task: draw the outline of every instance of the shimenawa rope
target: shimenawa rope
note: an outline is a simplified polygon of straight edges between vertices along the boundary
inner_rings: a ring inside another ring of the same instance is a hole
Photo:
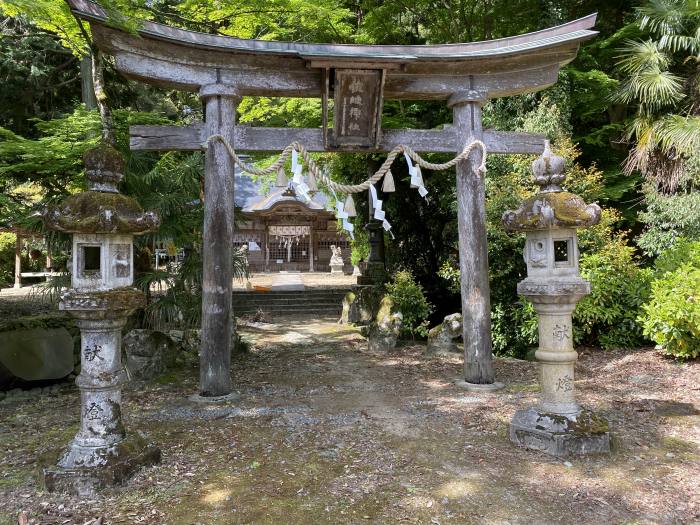
[[[401,153],[405,153],[418,165],[429,170],[440,171],[452,168],[461,160],[467,159],[474,148],[478,146],[482,152],[482,159],[477,171],[483,175],[486,171],[486,164],[487,151],[486,146],[481,140],[475,140],[468,144],[464,148],[456,157],[445,163],[432,163],[425,160],[409,146],[399,145],[393,148],[380,168],[368,179],[362,183],[353,185],[336,183],[320,170],[304,146],[296,141],[288,145],[281,153],[276,161],[266,168],[259,168],[253,165],[245,163],[236,153],[228,140],[220,134],[213,134],[206,139],[203,144],[204,149],[208,148],[210,142],[217,139],[222,143],[233,160],[243,171],[255,175],[264,175],[275,173],[283,166],[293,150],[297,151],[306,163],[309,171],[316,179],[337,192],[347,194],[357,193],[368,190],[371,184],[375,184],[385,176],[397,156]]]

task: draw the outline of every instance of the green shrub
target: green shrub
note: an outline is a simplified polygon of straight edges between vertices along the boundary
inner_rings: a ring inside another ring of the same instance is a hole
[[[637,319],[649,295],[652,271],[640,267],[632,248],[626,245],[622,236],[611,240],[605,248],[598,252],[582,256],[580,264],[581,275],[591,283],[591,294],[583,298],[577,306],[573,316],[574,338],[577,344],[597,344],[606,349],[621,347],[628,348],[640,346],[645,340],[641,325]]]
[[[684,239],[679,239],[673,247],[663,252],[656,260],[654,264],[656,274],[661,277],[666,273],[675,271],[679,267],[684,264],[689,264],[696,268],[700,268],[700,241],[691,241]]]
[[[700,354],[700,268],[690,263],[686,263],[674,270],[655,280],[652,285],[651,299],[644,307],[644,315],[638,319],[643,325],[644,334],[663,347],[666,353],[675,357],[686,359],[691,358],[697,358]]]
[[[523,358],[532,347],[537,345],[538,339],[538,322],[537,315],[531,303],[522,298],[514,303],[496,303],[492,305],[491,316],[491,326],[493,350],[496,355]]]
[[[419,335],[424,337],[427,336],[428,326],[428,317],[432,310],[432,306],[427,300],[424,293],[423,287],[415,281],[413,274],[407,270],[397,271],[391,282],[386,284],[388,294],[392,301],[394,310],[402,313],[403,317],[402,330],[412,336]]]
[[[14,282],[15,247],[16,245],[16,236],[12,233],[0,233],[0,286]]]

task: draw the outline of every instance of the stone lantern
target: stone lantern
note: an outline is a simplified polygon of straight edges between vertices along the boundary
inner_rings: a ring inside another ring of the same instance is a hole
[[[88,495],[101,488],[122,482],[142,465],[159,461],[160,451],[137,433],[126,433],[121,420],[121,389],[127,378],[121,357],[121,332],[130,314],[145,303],[144,293],[133,287],[133,236],[157,230],[159,218],[153,212],[145,212],[135,200],[118,192],[117,185],[123,176],[124,160],[120,153],[110,145],[102,145],[86,152],[84,159],[89,190],[69,196],[61,205],[47,209],[44,218],[47,228],[72,234],[71,287],[61,295],[59,308],[70,313],[75,319],[81,334],[81,372],[76,380],[81,396],[81,428],[55,466],[44,470],[44,480],[48,490]]]
[[[596,204],[587,204],[578,196],[562,190],[560,185],[564,180],[564,159],[553,154],[546,142],[545,151],[532,165],[535,183],[541,188],[536,195],[528,199],[515,211],[507,211],[503,217],[503,224],[507,230],[525,232],[526,240],[524,256],[527,267],[527,277],[518,284],[517,291],[533,304],[538,315],[539,331],[539,346],[535,355],[540,365],[541,398],[538,406],[517,411],[510,425],[510,440],[519,445],[557,455],[609,452],[609,433],[607,421],[580,406],[576,401],[574,385],[574,364],[578,356],[573,347],[572,313],[578,301],[590,292],[590,284],[580,276],[578,262],[579,257],[576,229],[598,224],[602,209]]]

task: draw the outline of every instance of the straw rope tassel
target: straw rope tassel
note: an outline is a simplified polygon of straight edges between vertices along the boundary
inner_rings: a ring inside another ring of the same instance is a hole
[[[307,185],[309,189],[309,191],[313,192],[317,192],[318,191],[318,187],[317,183],[316,178],[312,170],[309,170],[307,178]]]
[[[382,192],[388,193],[391,192],[395,192],[395,184],[394,180],[393,175],[389,168],[384,176],[383,181],[382,188]]]
[[[355,206],[354,201],[351,194],[348,194],[345,202],[344,209],[346,213],[347,213],[349,217],[356,217],[357,215]]]

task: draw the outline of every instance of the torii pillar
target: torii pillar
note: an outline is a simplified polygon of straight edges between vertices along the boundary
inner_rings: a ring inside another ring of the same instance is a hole
[[[232,260],[234,197],[233,161],[221,141],[211,141],[207,148],[205,158],[203,244],[202,309],[200,364],[200,397],[218,397],[230,394],[232,390],[231,374],[232,316]],[[202,86],[199,93],[205,107],[205,125],[206,137],[218,134],[224,136],[233,146],[236,112],[239,97],[237,90],[233,86],[218,83]]]
[[[492,349],[487,235],[485,201],[485,176],[478,171],[482,154],[474,152],[469,158],[459,162],[456,167],[456,188],[458,223],[458,235],[463,338],[464,350],[464,378],[456,383],[467,390],[496,390],[504,385],[495,381],[492,360]],[[447,105],[453,109],[453,124],[456,132],[458,152],[474,140],[483,140],[481,116],[481,107],[488,99],[488,95],[471,89],[451,94]]]

